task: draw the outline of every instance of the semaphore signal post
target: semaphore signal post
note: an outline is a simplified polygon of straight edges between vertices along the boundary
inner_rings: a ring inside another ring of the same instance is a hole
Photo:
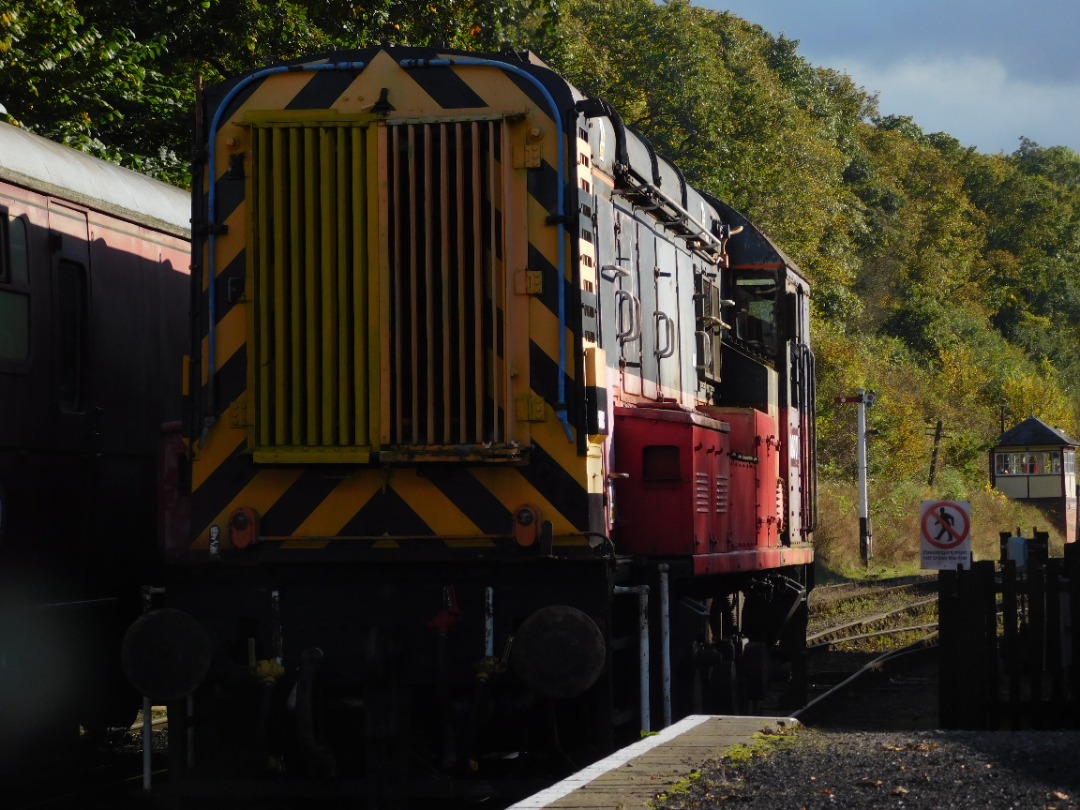
[[[860,387],[855,396],[839,396],[834,399],[836,404],[857,404],[857,444],[860,544],[860,553],[863,563],[868,566],[873,557],[873,548],[872,533],[868,510],[866,408],[876,403],[876,394],[872,391],[868,392]]]

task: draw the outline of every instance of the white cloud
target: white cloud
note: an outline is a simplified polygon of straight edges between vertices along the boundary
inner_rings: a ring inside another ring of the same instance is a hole
[[[1019,145],[1019,137],[1025,136],[1044,146],[1064,145],[1080,152],[1080,86],[1036,84],[1011,78],[1002,62],[994,58],[970,57],[907,58],[890,64],[875,64],[851,58],[831,57],[829,63],[848,73],[857,84],[879,95],[879,110],[882,115],[910,115],[925,132],[947,132],[966,146],[974,146],[983,152],[1014,151]]]

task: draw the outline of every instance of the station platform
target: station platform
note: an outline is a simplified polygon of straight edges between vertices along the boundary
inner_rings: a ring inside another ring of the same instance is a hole
[[[537,810],[544,808],[567,810],[649,810],[657,795],[666,792],[709,760],[718,758],[735,746],[754,744],[755,735],[798,727],[798,720],[784,717],[691,715],[654,735],[647,737],[605,758],[540,792],[512,805],[508,810]]]

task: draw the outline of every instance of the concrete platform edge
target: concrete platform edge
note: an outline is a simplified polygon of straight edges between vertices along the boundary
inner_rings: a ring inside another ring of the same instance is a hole
[[[727,719],[745,721],[751,719],[760,727],[779,724],[797,727],[798,721],[789,717],[761,717],[702,715],[690,715],[656,734],[644,738],[577,772],[544,790],[510,806],[507,810],[538,810],[545,808],[602,776],[656,748],[669,743],[685,733],[706,722]]]

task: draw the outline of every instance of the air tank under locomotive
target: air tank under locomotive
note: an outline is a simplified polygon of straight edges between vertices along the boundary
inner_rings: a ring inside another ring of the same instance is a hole
[[[750,711],[764,699],[768,670],[798,674],[812,573],[815,508],[813,356],[808,342],[809,286],[792,262],[743,215],[692,185],[603,101],[585,96],[530,55],[484,55],[388,46],[315,57],[253,71],[207,91],[200,107],[194,204],[193,320],[183,429],[172,438],[167,464],[185,483],[168,518],[170,564],[158,606],[133,626],[124,653],[133,679],[149,696],[169,701],[174,782],[197,790],[299,795],[326,790],[379,797],[520,796],[692,711]]]

